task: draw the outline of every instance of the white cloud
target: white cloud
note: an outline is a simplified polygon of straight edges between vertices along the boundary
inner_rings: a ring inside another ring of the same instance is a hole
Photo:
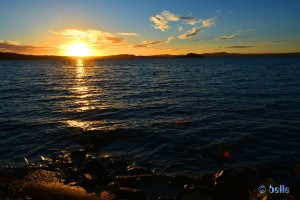
[[[170,28],[169,21],[181,21],[186,24],[193,25],[197,24],[198,23],[202,21],[200,20],[198,20],[190,16],[180,16],[165,10],[162,13],[152,17],[150,17],[150,22],[151,20],[154,24],[153,26],[155,29],[159,29],[163,31],[167,30]]]
[[[240,36],[239,34],[233,34],[231,35],[225,36],[221,36],[215,39],[216,40],[221,40],[230,39]]]
[[[171,36],[170,38],[169,36],[166,40],[166,43],[170,43],[172,40],[176,39],[176,36]]]
[[[201,21],[202,25],[202,27],[210,27],[214,25],[215,25],[217,18],[218,17],[213,17],[211,18],[205,19]]]
[[[170,21],[179,21],[180,19],[180,17],[168,11],[163,11],[161,15],[167,20]]]
[[[140,34],[131,32],[119,32],[121,33],[117,33],[116,35],[127,36],[140,36]]]
[[[198,35],[199,31],[200,31],[201,27],[197,27],[199,28],[193,28],[185,33],[179,36],[178,37],[178,38],[183,39],[188,39],[197,35]]]
[[[182,26],[178,26],[178,30],[180,33],[183,29],[183,27]]]
[[[154,16],[156,17],[150,17],[150,19],[153,23],[154,21],[154,26],[152,26],[156,29],[160,29],[161,31],[165,31],[165,30],[169,29],[168,20],[166,20],[163,16],[159,15]]]

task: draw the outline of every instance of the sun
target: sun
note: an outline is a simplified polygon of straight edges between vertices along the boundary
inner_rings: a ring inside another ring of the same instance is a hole
[[[81,57],[91,56],[91,52],[90,49],[89,49],[87,44],[83,43],[74,43],[67,47],[66,51],[66,55],[68,56],[72,56]]]

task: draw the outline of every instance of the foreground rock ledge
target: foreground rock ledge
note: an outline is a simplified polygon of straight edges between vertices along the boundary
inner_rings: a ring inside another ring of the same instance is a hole
[[[22,189],[27,193],[35,197],[45,199],[64,199],[69,200],[67,199],[82,200],[91,200],[98,199],[95,194],[90,194],[85,191],[82,187],[76,186],[71,186],[63,184],[59,178],[59,174],[55,172],[48,171],[42,170],[37,170],[37,171],[25,177],[22,185]]]

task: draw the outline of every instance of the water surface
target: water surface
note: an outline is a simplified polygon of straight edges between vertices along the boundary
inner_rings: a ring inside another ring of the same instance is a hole
[[[160,172],[170,172],[196,175],[206,172],[213,172],[217,169],[227,167],[259,166],[273,177],[292,180],[295,176],[292,171],[296,163],[300,163],[300,58],[266,58],[252,59],[244,58],[242,59],[163,59],[109,60],[91,61],[85,60],[63,61],[0,61],[0,158],[3,163],[14,163],[23,162],[23,156],[30,160],[37,160],[41,155],[45,156],[60,150],[69,150],[85,145],[74,138],[84,138],[92,135],[111,134],[121,135],[118,139],[101,148],[100,152],[109,152],[118,158],[127,160]]]

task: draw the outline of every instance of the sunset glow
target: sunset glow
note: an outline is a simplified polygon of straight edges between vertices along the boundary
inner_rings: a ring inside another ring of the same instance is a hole
[[[293,0],[288,4],[281,1],[272,2],[255,0],[251,1],[232,1],[228,0],[216,3],[209,0],[198,1],[194,0],[178,1],[151,1],[146,3],[141,1],[135,1],[133,9],[131,1],[119,1],[115,0],[107,1],[90,1],[68,0],[55,3],[51,1],[39,1],[29,0],[27,1],[18,1],[17,5],[10,1],[4,2],[0,9],[0,52],[11,52],[23,54],[44,55],[56,55],[82,57],[91,56],[100,56],[124,54],[145,55],[160,55],[164,54],[179,55],[190,53],[195,53],[199,54],[221,52],[246,54],[261,53],[285,53],[300,52],[300,27],[298,23],[300,16],[299,8],[300,1]]]
[[[83,43],[75,43],[67,47],[66,54],[68,56],[82,57],[91,56],[91,52],[87,45]]]

